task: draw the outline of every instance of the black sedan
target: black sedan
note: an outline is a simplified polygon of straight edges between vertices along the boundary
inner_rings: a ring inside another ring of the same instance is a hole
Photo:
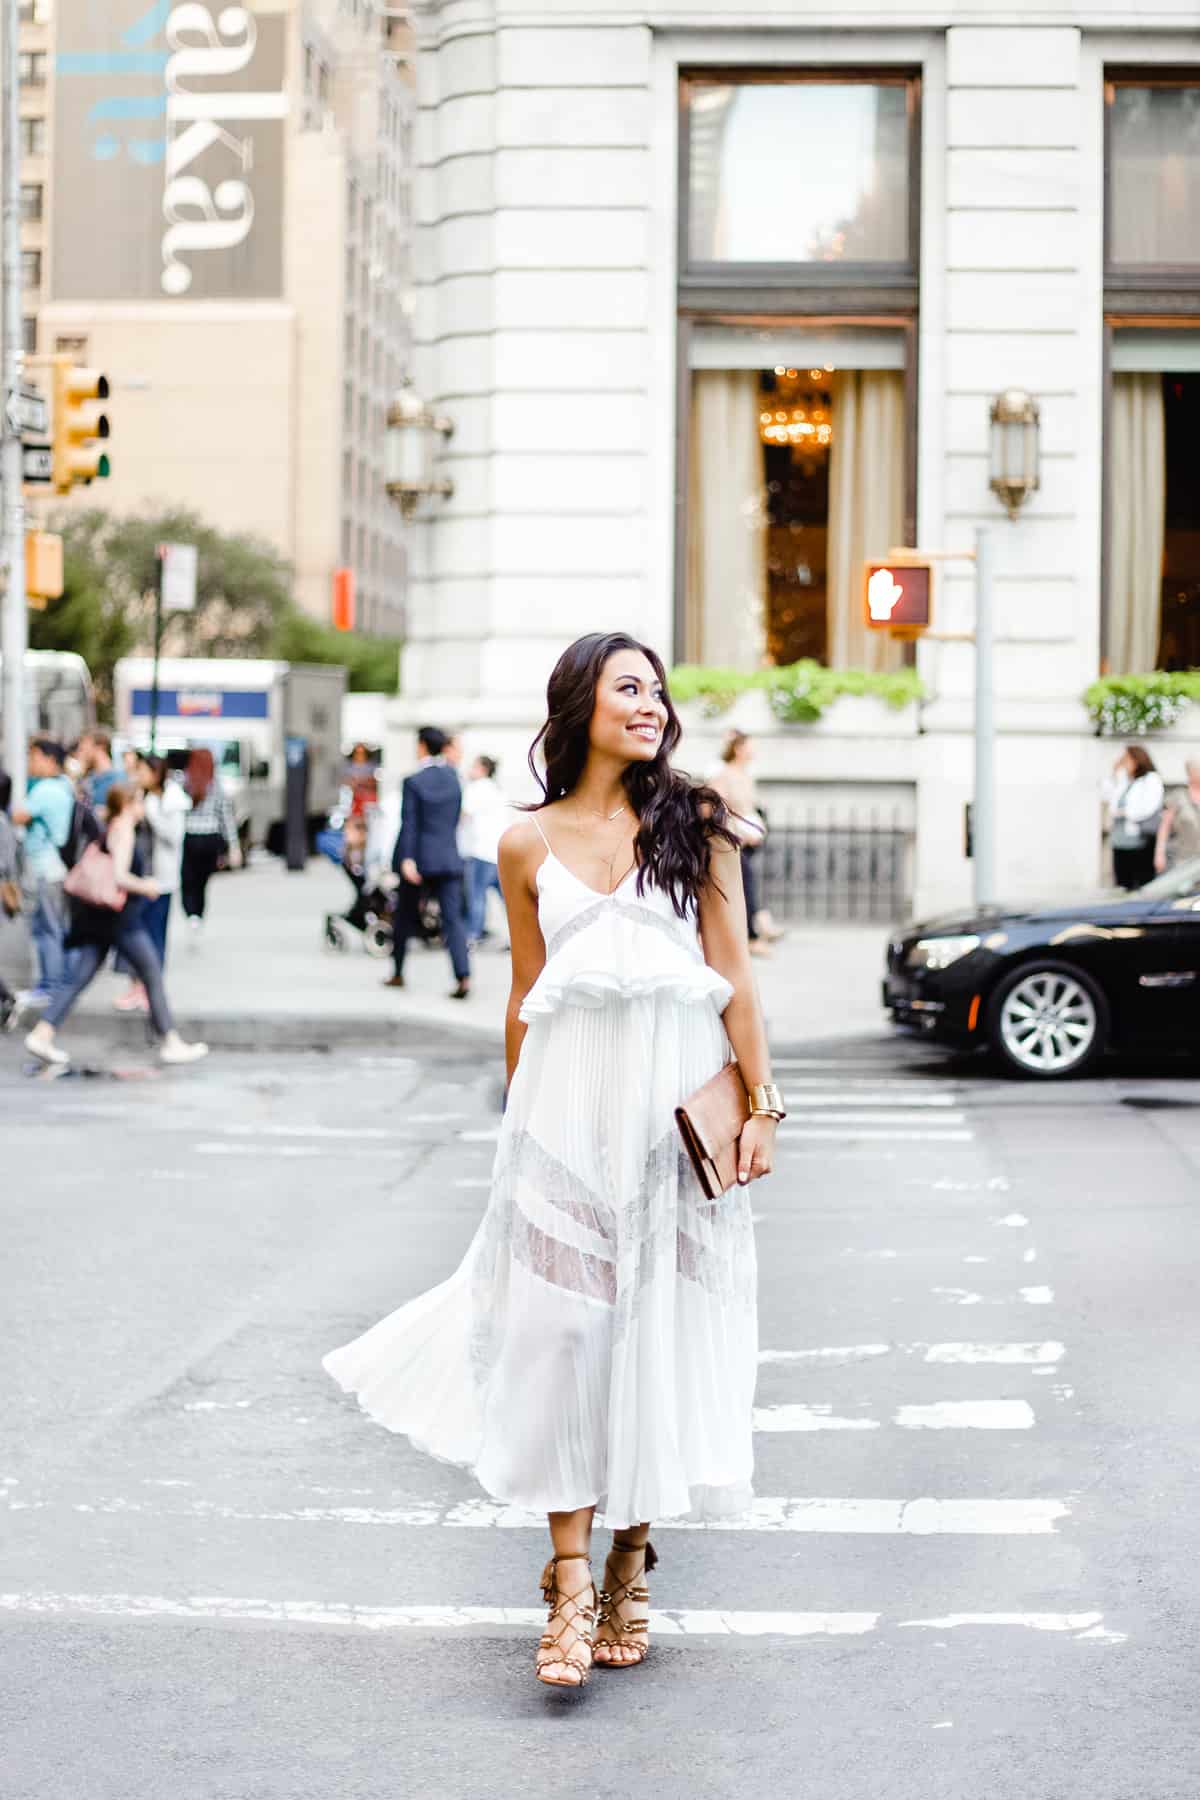
[[[1016,1073],[1046,1079],[1082,1074],[1109,1049],[1168,1051],[1200,1050],[1200,858],[1181,864],[1133,893],[1101,896],[1082,904],[1033,909],[992,907],[908,926],[890,942],[883,1000],[897,1024],[960,1048],[992,1048]]]

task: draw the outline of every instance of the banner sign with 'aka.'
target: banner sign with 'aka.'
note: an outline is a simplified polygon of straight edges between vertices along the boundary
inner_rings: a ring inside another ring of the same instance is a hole
[[[63,0],[58,12],[55,96],[52,297],[56,300],[275,299],[282,294],[286,15],[278,11],[197,1]]]

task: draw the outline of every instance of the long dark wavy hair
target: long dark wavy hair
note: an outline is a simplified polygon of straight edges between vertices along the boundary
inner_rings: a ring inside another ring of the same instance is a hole
[[[572,643],[557,661],[547,686],[547,718],[529,750],[529,765],[544,797],[531,811],[571,794],[582,775],[587,760],[597,684],[604,665],[616,651],[635,651],[650,661],[662,689],[667,718],[657,754],[652,761],[631,760],[621,778],[629,804],[640,823],[634,845],[639,867],[637,890],[641,894],[650,880],[669,896],[676,913],[683,918],[710,879],[713,844],[740,847],[727,823],[727,807],[718,792],[671,768],[669,757],[681,738],[681,726],[670,697],[663,661],[651,647],[623,632],[589,633]],[[544,777],[536,761],[539,748],[545,770]]]

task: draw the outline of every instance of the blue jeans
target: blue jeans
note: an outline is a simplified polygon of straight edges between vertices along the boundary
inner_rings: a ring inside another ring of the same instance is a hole
[[[145,901],[141,918],[141,927],[150,939],[158,955],[160,967],[165,967],[165,957],[172,893],[168,891],[159,895],[157,899]]]
[[[468,936],[473,939],[482,938],[486,925],[486,899],[489,889],[493,889],[503,899],[497,864],[479,858],[471,857],[466,860],[466,871],[468,902]]]
[[[62,986],[66,964],[65,940],[68,917],[62,882],[38,878],[35,889],[34,907],[30,919],[30,933],[35,952],[37,968],[36,982],[39,991],[52,995]]]
[[[173,1029],[173,1023],[163,986],[162,971],[157,949],[140,921],[134,928],[118,932],[114,946],[145,987],[153,1025],[160,1038]],[[44,1022],[56,1028],[69,1013],[102,966],[108,954],[108,945],[85,943],[72,951],[67,981],[59,987],[43,1017]]]

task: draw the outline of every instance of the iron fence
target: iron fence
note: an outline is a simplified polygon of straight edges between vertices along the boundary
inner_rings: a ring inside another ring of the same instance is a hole
[[[869,808],[833,815],[826,809],[772,818],[767,840],[756,856],[761,902],[778,919],[858,920],[867,923],[891,923],[911,913],[913,828],[902,811]]]

